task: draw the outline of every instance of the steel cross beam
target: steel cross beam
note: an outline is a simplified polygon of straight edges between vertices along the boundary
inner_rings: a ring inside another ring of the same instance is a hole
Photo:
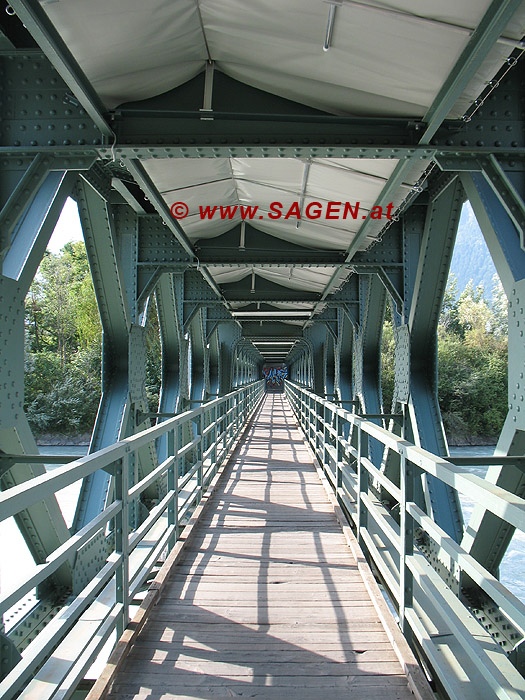
[[[455,65],[423,119],[427,126],[419,141],[419,146],[428,144],[463,90],[468,84],[513,15],[521,5],[521,0],[493,0]],[[399,162],[374,205],[385,205],[392,193],[405,179],[412,164],[411,159]],[[347,262],[359,250],[369,231],[371,220],[367,219],[361,226],[347,252]],[[336,272],[328,283],[322,295],[323,300],[329,294],[337,279]]]
[[[114,142],[115,137],[104,116],[105,108],[97,94],[42,7],[37,0],[14,0],[9,4],[40,46],[53,65],[77,98],[102,134],[110,143]]]

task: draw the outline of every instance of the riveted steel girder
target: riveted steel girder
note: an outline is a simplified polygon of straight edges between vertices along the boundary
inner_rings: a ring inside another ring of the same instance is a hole
[[[7,212],[4,222],[8,233],[0,280],[0,341],[3,361],[0,365],[0,450],[8,454],[38,454],[38,450],[23,409],[24,401],[24,300],[46,249],[49,239],[73,184],[72,176],[60,171],[50,172],[49,163],[27,163],[30,174],[26,176],[22,173],[19,183],[25,183],[21,187],[15,185],[11,196],[7,198]],[[29,550],[37,563],[43,563],[49,554],[69,538],[69,532],[55,496],[29,507],[14,517]],[[1,475],[1,489],[11,488],[45,472],[44,464],[10,463]],[[70,589],[72,585],[71,568],[67,563],[51,577],[57,589]]]
[[[244,266],[266,264],[285,264],[314,266],[342,264],[344,260],[344,251],[339,251],[312,249],[297,245],[260,231],[254,228],[247,221],[244,226],[244,235],[241,242],[241,225],[235,226],[229,231],[217,237],[198,240],[194,247],[200,262],[206,264],[233,266]]]
[[[446,456],[447,448],[437,395],[437,326],[448,275],[456,233],[464,197],[463,188],[457,180],[446,189],[422,211],[418,223],[414,222],[421,236],[421,247],[415,272],[407,271],[407,281],[410,286],[413,280],[413,287],[406,290],[406,300],[410,299],[408,322],[408,330],[410,337],[409,374],[410,389],[409,408],[412,429],[415,442],[435,454]],[[463,533],[461,512],[456,492],[429,476],[427,482],[427,505],[437,523],[458,542]],[[407,265],[415,263],[414,257]]]
[[[496,183],[490,181],[481,173],[462,174],[463,183],[509,301],[509,366],[508,383],[509,411],[495,451],[499,455],[523,455],[525,448],[525,431],[523,382],[525,355],[525,345],[523,341],[523,315],[525,308],[525,252],[521,244],[521,233],[506,206],[505,188],[501,191]],[[462,543],[478,561],[490,571],[496,574],[515,529],[481,507],[475,507]],[[519,465],[507,464],[503,466],[489,466],[486,479],[521,497],[525,496],[525,475]],[[523,205],[525,190],[523,182],[518,192]]]

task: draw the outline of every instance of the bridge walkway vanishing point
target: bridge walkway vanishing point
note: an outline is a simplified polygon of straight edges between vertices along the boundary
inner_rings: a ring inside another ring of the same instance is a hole
[[[407,699],[415,696],[428,699],[433,696],[406,643],[389,612],[348,527],[343,531],[286,398],[281,394],[267,394],[219,480],[178,561],[171,565],[160,602],[151,610],[124,663],[106,686],[97,683],[88,699],[106,697],[115,700],[160,700],[248,696],[252,698],[364,698]]]

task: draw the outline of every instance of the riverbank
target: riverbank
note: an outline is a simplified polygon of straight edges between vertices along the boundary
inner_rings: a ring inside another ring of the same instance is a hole
[[[81,446],[89,446],[91,435],[88,433],[77,435],[72,435],[57,433],[46,433],[36,437],[37,445],[48,446],[66,446],[70,445]]]
[[[460,447],[487,446],[495,446],[497,443],[497,437],[468,436],[451,436],[447,435],[447,441],[449,446]]]

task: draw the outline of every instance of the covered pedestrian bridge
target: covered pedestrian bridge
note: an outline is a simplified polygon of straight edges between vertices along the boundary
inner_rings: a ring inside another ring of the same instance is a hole
[[[525,142],[524,3],[520,0],[470,0],[427,3],[376,0],[128,1],[10,0],[0,21],[0,520],[13,517],[35,561],[20,587],[0,590],[0,699],[126,698],[299,697],[514,699],[525,697],[525,606],[499,582],[499,567],[515,530],[525,530]],[[24,412],[24,301],[67,197],[77,202],[103,330],[102,393],[88,455],[48,473]],[[437,328],[461,210],[469,199],[509,301],[509,410],[494,457],[472,459],[489,466],[485,480],[467,471],[468,460],[449,457],[437,396]],[[163,375],[157,412],[147,409],[145,323],[154,303],[159,317]],[[381,395],[381,335],[386,307],[392,312],[395,344],[395,385],[392,405],[384,406]],[[73,524],[68,529],[56,497],[57,491],[82,481]],[[476,501],[473,515],[464,523],[459,498],[464,493]]]

